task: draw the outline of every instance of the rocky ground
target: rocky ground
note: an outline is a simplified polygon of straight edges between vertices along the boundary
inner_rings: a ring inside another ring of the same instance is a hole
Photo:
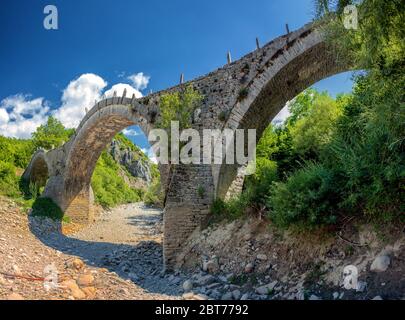
[[[377,299],[405,299],[405,225],[375,226],[349,218],[338,230],[323,230],[319,233],[287,232],[272,228],[270,222],[253,218],[249,218],[232,222],[223,222],[211,226],[200,232],[196,231],[185,246],[184,252],[178,259],[178,264],[182,269],[197,270],[201,267],[214,275],[227,275],[228,281],[231,284],[226,292],[219,290],[213,294],[220,286],[207,293],[213,297],[230,297],[236,289],[235,298],[240,292],[250,299],[356,299],[360,300]],[[349,281],[351,272],[358,281],[345,287],[345,280]]]
[[[124,221],[123,226],[128,225],[128,229],[122,229],[112,221],[112,226],[119,229],[104,228],[107,219],[103,214],[98,223],[89,227],[89,232],[82,230],[78,233],[86,239],[81,239],[77,236],[65,236],[58,232],[59,226],[48,220],[28,218],[13,201],[1,197],[0,202],[0,299],[155,299],[181,299],[181,290],[174,290],[168,285],[164,286],[154,285],[154,279],[160,279],[159,275],[146,277],[154,272],[158,274],[161,270],[161,249],[159,237],[150,228],[149,221],[160,221],[160,212],[152,212],[150,216],[147,212],[145,219],[139,214],[130,214],[126,210],[128,219]],[[121,271],[128,262],[134,262],[138,269],[143,268],[148,269],[143,273],[138,271],[139,281],[134,279],[135,275]],[[113,241],[120,242],[125,233],[131,235],[129,241],[132,245],[114,243]],[[133,225],[140,218],[140,231]],[[53,280],[55,272],[57,276],[57,281]],[[142,273],[148,281],[142,279]],[[98,239],[93,242],[89,239]],[[118,214],[123,213],[119,209]]]
[[[404,248],[403,232],[381,243],[370,230],[360,231],[352,244],[347,241],[348,234],[341,232],[342,243],[332,239],[305,239],[283,235],[268,230],[268,225],[255,219],[215,225],[200,233],[196,232],[190,239],[183,254],[178,259],[183,271],[162,273],[162,211],[147,208],[140,204],[125,205],[100,215],[95,223],[80,229],[71,224],[63,226],[64,235],[60,232],[61,226],[47,219],[28,218],[13,201],[0,197],[0,299],[220,299],[229,300],[252,299],[400,299],[405,297]],[[350,290],[342,288],[343,267],[350,264],[357,266],[359,274],[358,288]]]

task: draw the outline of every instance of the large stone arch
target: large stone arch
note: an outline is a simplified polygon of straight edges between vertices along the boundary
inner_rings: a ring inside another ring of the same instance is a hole
[[[75,221],[87,221],[93,218],[92,204],[94,200],[90,184],[93,173],[98,159],[105,148],[111,142],[115,135],[127,127],[134,125],[138,125],[147,137],[150,129],[147,119],[147,115],[132,105],[112,104],[96,110],[89,114],[82,122],[77,130],[66,157],[66,160],[63,185],[64,183],[63,197],[59,204],[64,212]]]
[[[352,70],[351,66],[338,57],[335,51],[328,47],[321,30],[308,27],[303,29],[300,35],[290,42],[286,41],[286,45],[274,53],[267,62],[265,67],[247,86],[248,92],[247,97],[235,105],[225,126],[232,129],[256,129],[256,139],[259,140],[263,132],[288,101],[310,86],[323,79],[339,73]],[[223,164],[218,167],[213,167],[213,173],[216,189],[216,196],[222,198],[229,197],[229,192],[234,189],[241,190],[241,176],[242,168],[238,165],[231,165]]]

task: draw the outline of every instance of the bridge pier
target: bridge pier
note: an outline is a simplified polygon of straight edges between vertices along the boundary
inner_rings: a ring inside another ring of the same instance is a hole
[[[164,269],[174,269],[182,261],[178,261],[179,255],[183,247],[185,242],[194,231],[206,222],[210,211],[210,206],[212,202],[214,194],[213,182],[212,181],[211,167],[207,165],[176,165],[173,171],[169,184],[164,212],[164,240],[163,244],[164,264]]]
[[[94,222],[94,194],[91,186],[87,186],[81,190],[77,196],[70,202],[65,210],[65,214],[72,222],[85,225],[89,223]]]

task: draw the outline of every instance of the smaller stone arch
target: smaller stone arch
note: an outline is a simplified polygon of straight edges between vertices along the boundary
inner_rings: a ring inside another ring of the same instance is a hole
[[[46,152],[41,149],[36,152],[33,157],[29,165],[25,171],[23,175],[23,179],[31,183],[35,183],[39,187],[44,187],[46,184],[49,177],[49,165],[47,161]]]

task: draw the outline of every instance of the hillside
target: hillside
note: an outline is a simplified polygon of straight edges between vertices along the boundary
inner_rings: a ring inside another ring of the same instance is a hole
[[[118,134],[103,152],[98,161],[92,179],[92,184],[96,203],[106,208],[110,208],[122,204],[142,201],[145,196],[149,204],[156,204],[159,200],[155,195],[159,190],[159,173],[156,165],[151,162],[143,152],[122,134]],[[29,162],[35,150],[39,148],[49,149],[60,145],[67,141],[72,134],[72,130],[65,129],[61,123],[53,117],[49,117],[48,122],[44,125],[39,127],[32,135],[32,139],[17,139],[0,136],[0,194],[15,199],[25,207],[29,209],[42,191],[36,186],[21,180],[21,176]]]

